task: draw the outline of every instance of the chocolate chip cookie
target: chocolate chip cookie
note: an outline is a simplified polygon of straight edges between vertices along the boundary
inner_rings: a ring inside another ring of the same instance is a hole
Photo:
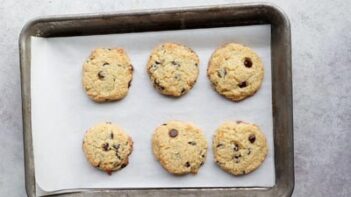
[[[151,55],[147,64],[147,71],[152,82],[155,88],[161,93],[165,95],[177,97],[183,95],[189,91],[194,85],[198,77],[199,73],[199,59],[196,53],[191,49],[185,46],[179,44],[171,43],[165,43],[158,46],[153,50]]]
[[[179,121],[170,121],[158,127],[155,131],[152,138],[152,146],[154,155],[164,168],[170,173],[177,175],[182,175],[191,173],[196,174],[201,166],[204,164],[206,158],[208,145],[204,135],[201,130],[192,124]]]
[[[239,44],[231,43],[218,48],[213,54],[210,59],[207,72],[209,78],[213,86],[218,93],[234,101],[239,101],[244,99],[254,94],[260,87],[262,83],[264,75],[264,69],[262,61],[259,57],[254,51],[249,48]]]
[[[215,160],[218,165],[225,171],[230,173],[234,175],[242,175],[247,174],[255,170],[262,164],[266,157],[268,150],[266,139],[264,135],[261,131],[259,127],[254,124],[247,123],[240,121],[236,122],[226,122],[220,125],[215,134],[213,140],[213,148]]]
[[[127,94],[132,81],[133,69],[132,65],[128,56],[124,49],[120,48],[108,49],[110,48],[97,48],[92,52],[90,56],[86,61],[83,66],[83,85],[88,96],[93,100],[97,102],[111,101],[118,100],[124,98]]]
[[[83,150],[88,160],[93,166],[102,170],[110,174],[114,171],[116,171],[125,167],[128,165],[128,157],[132,152],[133,146],[133,142],[131,138],[127,135],[123,129],[116,125],[109,123],[101,123],[89,129],[85,135],[83,142]]]

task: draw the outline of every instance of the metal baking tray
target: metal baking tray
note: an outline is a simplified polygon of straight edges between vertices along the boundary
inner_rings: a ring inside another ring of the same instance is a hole
[[[109,14],[99,14],[64,16],[57,16],[32,20],[24,26],[19,38],[22,98],[23,124],[25,167],[25,178],[27,195],[31,197],[37,196],[32,140],[31,113],[31,82],[30,78],[31,66],[31,36],[44,37],[58,37],[124,33],[156,31],[189,29],[223,27],[267,24],[271,24],[271,49],[272,83],[273,121],[276,184],[272,187],[266,188],[259,187],[207,188],[196,188],[188,189],[184,188],[148,189],[92,189],[76,192],[61,193],[55,195],[68,197],[89,196],[159,196],[238,196],[245,197],[264,196],[291,196],[294,188],[293,125],[292,88],[291,63],[291,43],[290,26],[287,16],[278,8],[272,4],[262,3],[253,3],[251,4],[234,4],[215,6],[180,8],[113,13]]]

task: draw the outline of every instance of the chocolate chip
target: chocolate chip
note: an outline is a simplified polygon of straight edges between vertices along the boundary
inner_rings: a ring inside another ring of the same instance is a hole
[[[201,166],[205,163],[203,162],[201,162],[200,165]]]
[[[247,85],[246,81],[239,83],[238,87],[239,86],[241,88],[243,88],[247,86]]]
[[[218,148],[224,146],[223,144],[218,144],[216,147]]]
[[[198,65],[198,63],[195,63],[196,68]]]
[[[122,160],[118,152],[119,148],[120,148],[120,144],[116,144],[118,145],[113,145],[113,149],[114,147],[116,154],[115,152],[116,157],[120,160]]]
[[[121,169],[126,167],[128,164],[129,163],[124,163],[121,165]]]
[[[181,94],[185,93],[186,90],[183,88],[181,92]]]
[[[109,144],[108,143],[104,143],[102,146],[102,147],[104,151],[108,151],[109,149]]]
[[[223,78],[227,75],[227,71],[226,68],[221,68],[221,69],[217,71],[217,73],[218,77]]]
[[[179,74],[177,74],[173,77],[177,80],[181,79],[181,75]]]
[[[190,167],[191,166],[189,162],[186,162],[185,165],[185,167]]]
[[[179,64],[175,61],[171,61],[172,65],[177,65]]]
[[[247,155],[250,155],[251,153],[251,149],[249,147]]]
[[[101,80],[105,78],[105,73],[103,71],[99,71],[101,72],[98,72],[98,78]]]
[[[233,149],[234,151],[238,151],[239,149],[239,145],[237,144],[235,144]]]
[[[164,90],[164,87],[163,86],[159,84],[159,82],[155,80],[154,83],[155,87],[161,90]]]
[[[130,68],[133,73],[134,69],[134,68],[132,64],[130,64]]]
[[[160,62],[159,61],[155,61],[155,64],[160,64]]]
[[[200,156],[202,156],[203,159],[205,156],[204,154]]]
[[[169,130],[169,136],[173,138],[177,136],[178,134],[178,130],[174,129],[170,129],[172,130]]]
[[[101,66],[109,66],[110,64],[106,62]]]
[[[165,126],[168,124],[165,123],[161,125]]]
[[[111,131],[110,136],[110,138],[113,139],[114,137],[114,135]]]
[[[131,85],[132,80],[131,79],[128,83],[128,89]]]
[[[253,135],[250,135],[248,139],[250,142],[250,143],[254,143],[256,139],[255,135],[251,134]]]
[[[189,141],[188,144],[192,145],[196,145],[196,142],[192,141]]]
[[[116,150],[116,156],[119,160],[123,160],[122,159]]]
[[[117,150],[119,149],[120,145],[121,144],[116,144],[118,145],[113,145],[113,148]]]
[[[252,67],[252,62],[250,58],[246,57],[245,56],[244,63],[245,67],[250,68]]]
[[[98,167],[99,169],[101,162],[101,160],[96,167]]]
[[[244,174],[247,172],[243,171],[241,172]]]
[[[234,157],[235,159],[239,159],[240,156],[239,155],[235,155]]]

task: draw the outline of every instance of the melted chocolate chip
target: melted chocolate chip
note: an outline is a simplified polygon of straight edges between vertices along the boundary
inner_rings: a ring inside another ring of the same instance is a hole
[[[98,72],[98,78],[101,80],[105,78],[105,73],[103,71],[99,71],[101,72]]]
[[[186,162],[185,165],[185,167],[190,167],[191,166],[189,162]]]
[[[216,147],[218,148],[224,146],[223,144],[218,144]]]
[[[192,141],[190,141],[187,143],[194,146],[195,144],[196,146],[196,142]]]
[[[102,147],[104,151],[108,151],[109,149],[109,144],[108,143],[104,143],[102,146]]]
[[[246,57],[244,60],[244,63],[245,67],[250,68],[252,67],[252,62],[250,58]]]
[[[255,135],[251,134],[253,135],[250,135],[248,139],[250,142],[250,143],[254,143],[256,139]]]
[[[247,85],[246,81],[239,83],[238,87],[239,86],[241,88],[243,88],[247,86]]]
[[[177,136],[178,134],[178,130],[174,129],[170,129],[172,130],[169,130],[169,136],[173,138]]]

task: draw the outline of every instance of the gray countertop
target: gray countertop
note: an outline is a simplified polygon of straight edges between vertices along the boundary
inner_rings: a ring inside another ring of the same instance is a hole
[[[322,1],[318,0],[302,1],[293,1],[275,0],[270,2],[274,3],[283,9],[290,18],[292,34],[294,110],[295,178],[294,196],[351,196],[351,131],[351,2],[339,0],[335,1]],[[0,153],[0,196],[25,196],[22,126],[22,121],[18,48],[18,35],[23,25],[32,18],[45,15],[86,13],[162,7],[170,7],[229,3],[238,1],[221,0],[215,1],[204,0],[182,1],[168,1],[136,0],[124,1],[106,0],[102,1],[84,0],[73,1],[69,0],[51,1],[24,0],[20,1],[0,0],[0,52],[1,56],[0,65],[0,131],[2,135],[0,139],[1,148]]]

